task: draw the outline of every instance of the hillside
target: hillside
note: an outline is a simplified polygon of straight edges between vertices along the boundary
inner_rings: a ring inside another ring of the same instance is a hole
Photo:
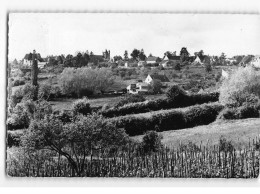
[[[179,145],[180,142],[184,144],[190,142],[190,141],[194,143],[199,144],[205,145],[208,141],[210,145],[211,144],[216,144],[222,135],[227,139],[232,141],[234,145],[240,146],[238,145],[247,146],[249,138],[254,138],[259,137],[260,133],[260,118],[250,119],[236,120],[216,122],[206,125],[187,129],[167,131],[158,133],[163,136],[162,142],[167,145],[171,145],[175,146]],[[143,136],[136,136],[132,139],[141,140]]]

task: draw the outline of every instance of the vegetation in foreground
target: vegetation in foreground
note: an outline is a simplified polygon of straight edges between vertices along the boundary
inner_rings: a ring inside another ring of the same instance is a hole
[[[119,149],[113,152],[99,151],[89,157],[82,165],[83,170],[79,173],[66,159],[58,156],[55,153],[46,151],[36,151],[31,158],[21,147],[14,154],[13,149],[8,151],[7,172],[8,176],[47,177],[68,177],[72,176],[91,177],[154,177],[198,178],[257,178],[259,174],[259,139],[254,139],[249,149],[236,149],[231,142],[222,137],[217,145],[211,146],[198,146],[192,143],[175,147],[165,147],[160,144],[159,136],[151,133],[143,137],[143,146],[137,145],[133,146],[129,145],[125,148]]]

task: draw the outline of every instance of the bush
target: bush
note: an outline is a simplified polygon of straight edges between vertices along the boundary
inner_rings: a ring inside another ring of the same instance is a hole
[[[15,78],[12,84],[14,86],[24,85],[25,83],[25,79],[23,78],[17,77],[19,78]]]
[[[253,95],[257,97],[258,99],[260,96],[260,76],[253,67],[247,67],[245,68],[240,68],[232,74],[231,75],[229,79],[224,80],[222,85],[220,88],[220,102],[225,105],[238,107],[243,105],[243,103],[247,102],[250,96]]]
[[[181,88],[177,85],[174,85],[170,87],[167,92],[166,95],[168,99],[177,100],[175,99],[180,99],[187,96],[186,92]]]
[[[121,107],[127,104],[131,103],[142,102],[146,100],[141,94],[130,94],[128,95],[127,95],[119,100],[119,102],[115,104],[115,106],[116,108]]]
[[[50,93],[50,97],[51,99],[54,98],[61,98],[62,96],[62,94],[61,90],[59,86],[52,86],[51,89]]]
[[[72,107],[73,113],[74,115],[81,114],[86,115],[90,113],[91,113],[91,109],[90,106],[89,101],[88,99],[84,97],[83,99],[80,99],[74,102],[73,105],[73,109]]]
[[[49,84],[41,84],[39,88],[38,95],[38,99],[48,100],[50,98],[52,86]]]
[[[162,147],[162,145],[161,141],[162,137],[155,131],[147,131],[144,136],[141,143],[141,147],[144,153],[158,152]]]
[[[160,80],[155,80],[157,79],[153,80],[151,84],[149,86],[148,92],[151,94],[161,94],[162,92],[162,88],[163,86]]]
[[[222,135],[219,140],[219,150],[222,152],[226,152],[224,153],[229,152],[233,152],[234,150],[234,146],[233,146],[231,141],[226,140],[226,137],[225,139]]]
[[[142,113],[159,110],[166,109],[177,108],[195,105],[196,104],[200,104],[219,101],[218,100],[219,93],[203,93],[201,94],[187,95],[182,97],[182,98],[178,97],[173,99],[165,98],[154,100],[136,103],[133,103],[127,104],[121,107],[115,107],[105,110],[101,111],[101,114],[106,117],[110,117],[121,116],[129,114],[133,114]]]
[[[68,123],[72,122],[73,118],[73,116],[71,112],[70,111],[66,111],[62,110],[58,115],[59,116],[57,116],[60,121],[62,121],[62,123]]]
[[[153,112],[148,116],[141,116],[143,115],[134,116],[130,115],[112,118],[113,119],[108,119],[118,127],[120,128],[124,128],[127,134],[131,136],[140,135],[147,131],[153,130],[158,131],[176,130],[199,125],[205,125],[215,121],[219,113],[223,109],[223,105],[219,104],[206,104],[202,105],[198,105],[190,107],[186,110],[166,110],[158,112]]]
[[[246,105],[242,105],[244,106],[236,107],[226,107],[223,111],[222,110],[218,116],[218,119],[230,120],[237,119],[256,118],[259,118],[260,116],[259,110],[260,110],[258,106]]]
[[[23,131],[21,130],[18,130],[14,131],[7,131],[7,146],[9,147],[16,146],[16,147],[20,146],[21,138],[22,134],[23,136]]]
[[[35,96],[37,93],[37,88],[36,86],[32,86],[34,85],[27,83],[29,84],[25,84],[22,89],[23,99],[24,100],[31,100],[35,99],[36,96]]]

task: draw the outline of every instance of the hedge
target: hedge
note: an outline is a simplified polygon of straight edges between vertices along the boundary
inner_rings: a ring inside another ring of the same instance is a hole
[[[20,145],[21,137],[23,134],[23,130],[9,131],[8,129],[7,134],[7,146],[10,147],[14,146],[18,146]]]
[[[218,101],[219,95],[219,93],[215,92],[213,93],[196,94],[183,96],[182,98],[174,99],[165,98],[154,100],[142,102],[127,104],[121,107],[113,107],[109,109],[101,111],[102,115],[109,118],[127,115],[130,114],[135,114],[148,112],[153,111],[162,110],[185,107],[194,105]]]
[[[124,128],[127,134],[131,136],[140,135],[150,130],[161,131],[175,130],[192,127],[199,125],[206,125],[210,123],[215,121],[219,113],[224,107],[224,106],[218,103],[214,103],[210,104],[205,104],[192,106],[186,109],[178,109],[164,110],[151,113],[149,116],[139,115],[131,115],[116,117],[107,120],[113,123],[120,128]]]

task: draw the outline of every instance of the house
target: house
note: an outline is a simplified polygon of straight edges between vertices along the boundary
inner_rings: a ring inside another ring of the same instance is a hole
[[[146,59],[146,63],[149,64],[159,63],[161,60],[159,57],[150,56]]]
[[[251,61],[251,65],[256,68],[260,68],[260,55],[255,55],[253,60]]]
[[[203,64],[200,58],[198,57],[200,56],[196,56],[195,60],[192,62],[192,65],[202,65]]]
[[[33,66],[32,65],[32,60],[33,62],[32,55],[34,54],[30,53],[28,55],[27,53],[23,59],[23,65],[29,67]],[[42,59],[40,54],[38,52],[37,54],[35,50],[33,51],[36,56],[36,57],[38,64],[38,68],[44,68],[44,67],[47,63],[48,62],[44,62],[46,61]]]
[[[139,61],[137,65],[139,66],[137,67],[142,67],[146,65],[146,61]]]
[[[155,74],[151,74],[153,75],[148,74],[147,78],[145,79],[145,83],[150,84],[154,81],[152,80],[157,80],[161,81],[161,82],[163,86],[168,86],[166,85],[170,82],[167,76],[165,75]]]
[[[178,63],[180,63],[180,56],[168,56],[167,58],[171,61]]]
[[[149,84],[148,84],[144,82],[139,82],[137,83],[131,84],[128,86],[127,87],[127,93],[134,94],[144,93],[148,92]]]
[[[239,66],[244,66],[244,67],[248,65],[248,63],[249,65],[252,60],[253,60],[254,56],[250,55],[244,57],[243,58],[239,64]]]

